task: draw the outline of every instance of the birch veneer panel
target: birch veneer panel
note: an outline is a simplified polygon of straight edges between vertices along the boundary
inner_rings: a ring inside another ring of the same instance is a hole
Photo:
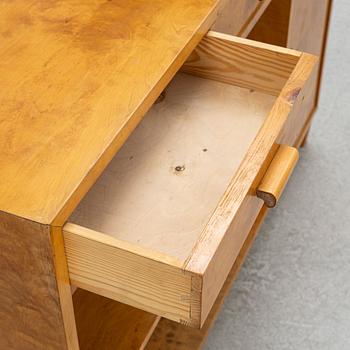
[[[0,186],[0,210],[41,223],[62,225],[70,212],[107,164],[214,21],[219,6],[223,2],[216,0],[196,0],[152,1],[145,0],[113,1],[100,0],[90,1],[13,1],[0,2],[1,39],[0,56],[0,164],[2,171]]]
[[[24,349],[28,350],[47,349],[75,349],[76,340],[68,338],[64,328],[59,295],[55,272],[52,244],[50,238],[50,227],[41,225],[37,223],[24,224],[25,220],[20,218],[15,218],[8,214],[0,212],[0,269],[1,273],[0,280],[0,349]],[[67,322],[69,326],[76,326]],[[74,319],[74,314],[69,316]],[[69,344],[71,348],[65,345]]]
[[[263,207],[249,233],[234,264],[231,269],[221,290],[202,328],[198,329],[190,327],[162,318],[158,324],[147,344],[145,350],[157,350],[161,349],[174,350],[197,350],[201,349],[207,336],[209,333],[217,317],[226,297],[230,291],[233,283],[236,278],[253,243],[260,227],[267,213],[267,208]]]

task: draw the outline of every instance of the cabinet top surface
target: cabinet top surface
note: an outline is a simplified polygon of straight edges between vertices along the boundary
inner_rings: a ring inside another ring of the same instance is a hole
[[[162,77],[174,73],[182,61],[181,53],[191,50],[200,39],[200,32],[207,29],[220,0],[152,0],[97,0],[81,1],[35,0],[29,1],[13,0],[0,2],[0,169],[0,210],[44,224],[53,223],[72,199],[85,179],[90,175],[93,179],[96,167],[101,166],[95,163],[110,149],[113,154],[113,145],[130,133],[140,117],[152,103],[152,96]]]

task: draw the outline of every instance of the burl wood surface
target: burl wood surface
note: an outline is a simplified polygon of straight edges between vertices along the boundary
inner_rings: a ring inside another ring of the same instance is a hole
[[[61,1],[15,0],[0,2],[0,166],[1,170],[0,193],[0,210],[41,223],[63,224],[67,216],[101,172],[201,38],[214,22],[220,0],[183,0],[165,1],[161,0],[89,1]]]
[[[0,212],[0,338],[0,350],[46,350],[50,349],[59,350],[67,349],[55,274],[52,248],[50,240],[50,227],[32,223]]]

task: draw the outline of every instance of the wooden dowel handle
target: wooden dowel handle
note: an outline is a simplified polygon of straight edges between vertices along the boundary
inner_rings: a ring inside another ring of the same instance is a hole
[[[261,198],[265,203],[267,207],[271,208],[275,207],[287,183],[289,178],[292,173],[297,162],[299,157],[299,153],[296,148],[285,145],[280,145],[263,178],[261,182],[256,191],[257,197]]]

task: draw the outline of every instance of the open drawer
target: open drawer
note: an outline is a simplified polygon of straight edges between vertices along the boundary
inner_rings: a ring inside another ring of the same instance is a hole
[[[309,98],[308,87],[312,79],[316,58],[310,55],[217,33],[209,32],[167,88],[164,99],[154,105],[76,209],[64,227],[64,239],[71,284],[179,322],[198,327],[203,324],[264,202],[256,196],[256,191],[279,151],[279,144],[294,145],[307,119],[302,105]],[[274,167],[274,177],[278,177],[278,166]]]

